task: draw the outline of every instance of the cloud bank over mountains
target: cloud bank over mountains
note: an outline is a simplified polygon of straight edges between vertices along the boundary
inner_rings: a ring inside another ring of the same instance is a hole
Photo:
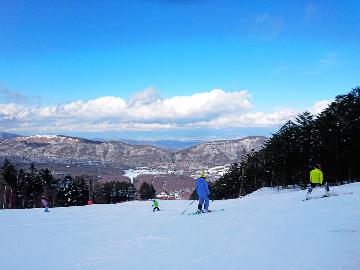
[[[194,94],[187,96],[176,96],[168,98],[161,98],[155,88],[148,88],[143,91],[134,95],[128,100],[115,96],[105,96],[86,101],[78,100],[65,104],[38,106],[15,103],[6,103],[0,104],[0,125],[1,129],[14,132],[29,131],[54,132],[73,131],[87,131],[91,132],[106,131],[140,131],[207,128],[214,129],[252,127],[274,127],[280,125],[298,114],[298,110],[286,108],[275,109],[271,112],[256,111],[251,102],[251,94],[246,90],[230,92],[219,89]],[[317,114],[330,102],[321,100],[308,109]]]

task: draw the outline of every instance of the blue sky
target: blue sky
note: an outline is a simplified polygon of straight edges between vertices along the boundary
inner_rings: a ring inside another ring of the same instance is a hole
[[[307,110],[317,113],[339,94],[344,94],[360,84],[360,4],[356,1],[227,1],[213,0],[183,1],[157,0],[105,1],[37,1],[0,0],[0,130],[24,134],[65,134],[92,137],[155,139],[201,139],[232,138],[250,135],[268,135],[297,113]]]

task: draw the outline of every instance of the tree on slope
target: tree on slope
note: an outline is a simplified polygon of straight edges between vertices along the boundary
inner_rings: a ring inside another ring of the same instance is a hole
[[[89,194],[89,189],[87,185],[86,184],[84,179],[80,177],[76,177],[75,179],[69,175],[67,175],[63,185],[58,188],[58,194],[57,199],[59,206],[79,206],[84,205],[88,202],[87,201]]]
[[[156,190],[155,192],[154,186],[146,182],[143,182],[140,187],[140,189],[139,191],[141,200],[145,200],[155,198]]]
[[[17,185],[17,171],[12,163],[7,159],[5,159],[3,164],[1,168],[0,169],[4,180],[7,185],[12,188],[15,189]]]
[[[235,164],[232,164],[229,170],[226,174],[222,176],[215,182],[210,183],[211,197],[211,199],[227,199],[236,198],[240,196],[242,184],[243,179],[241,169],[236,162]]]
[[[130,200],[133,200],[135,197],[135,188],[132,183],[128,183],[123,181],[122,182],[116,181],[112,181],[104,184],[98,184],[95,186],[94,195],[94,202],[97,203],[115,203],[122,202]]]
[[[40,202],[41,196],[42,196],[44,191],[44,187],[43,182],[34,164],[35,163],[31,163],[28,172],[25,173],[24,178],[21,182],[22,186],[21,189],[22,195],[23,193],[25,203],[25,207],[30,208],[38,206],[40,206]]]
[[[17,202],[16,198],[17,198],[16,194],[17,192],[17,171],[12,163],[7,159],[5,159],[3,164],[1,168],[0,168],[2,179],[1,185],[1,189],[3,192],[4,196],[1,197],[5,198],[4,205],[5,208],[9,204],[10,204],[12,208]]]

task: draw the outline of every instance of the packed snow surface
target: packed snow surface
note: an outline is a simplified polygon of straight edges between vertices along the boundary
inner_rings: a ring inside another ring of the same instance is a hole
[[[360,270],[360,183],[356,183],[332,188],[330,192],[343,195],[326,198],[319,198],[324,190],[314,190],[314,199],[303,202],[306,191],[298,190],[284,190],[279,192],[275,189],[265,188],[239,199],[211,202],[210,208],[226,210],[200,215],[186,215],[196,210],[196,203],[192,204],[184,215],[180,214],[187,208],[191,201],[159,201],[160,212],[152,212],[151,201],[136,201],[112,205],[94,205],[90,206],[50,209],[50,213],[46,213],[41,209],[17,210],[0,210],[0,269],[9,270],[65,270],[74,269],[109,270],[122,269],[126,270],[137,269],[171,270],[176,269],[198,269],[295,270]]]

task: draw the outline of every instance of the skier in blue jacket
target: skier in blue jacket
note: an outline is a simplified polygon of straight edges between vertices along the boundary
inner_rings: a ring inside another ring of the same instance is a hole
[[[196,190],[199,200],[198,208],[198,212],[210,212],[212,211],[208,209],[209,205],[209,197],[210,191],[209,193],[208,183],[206,180],[206,176],[204,172],[202,171],[200,174],[199,178],[196,179]],[[204,210],[202,210],[202,207],[204,203]]]

